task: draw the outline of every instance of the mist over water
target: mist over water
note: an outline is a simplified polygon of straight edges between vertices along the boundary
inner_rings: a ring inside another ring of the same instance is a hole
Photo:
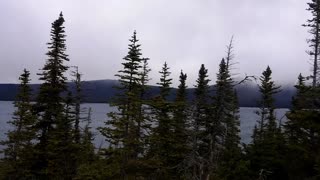
[[[104,122],[108,121],[107,120],[107,113],[117,109],[114,107],[110,107],[109,104],[101,103],[86,103],[81,105],[83,110],[82,117],[85,119],[87,116],[88,109],[91,108],[92,112],[91,116],[92,122],[91,124],[92,130],[95,136],[94,142],[97,148],[100,147],[106,147],[107,143],[102,135],[98,132],[97,128],[105,126]],[[249,143],[251,139],[252,131],[253,127],[255,126],[256,122],[260,117],[255,113],[259,108],[254,108],[240,107],[240,128],[241,130],[240,134],[242,143]],[[12,126],[6,122],[11,120],[14,110],[13,101],[0,101],[0,140],[4,140],[6,137],[6,133]],[[277,119],[283,123],[286,121],[285,113],[289,110],[287,109],[276,109],[276,115]],[[82,121],[82,127],[86,124]]]

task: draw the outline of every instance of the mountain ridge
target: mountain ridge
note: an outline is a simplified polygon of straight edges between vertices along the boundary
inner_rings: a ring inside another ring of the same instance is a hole
[[[103,80],[96,80],[84,81],[82,82],[84,102],[91,103],[107,103],[111,101],[112,97],[117,94],[118,89],[112,88],[119,84],[118,80],[105,79]],[[242,83],[244,84],[237,85],[236,88],[238,94],[239,102],[240,107],[257,107],[260,95],[258,85],[251,83]],[[276,100],[275,105],[278,108],[290,108],[292,98],[295,94],[295,89],[293,86],[285,85],[279,93],[274,96]],[[14,101],[17,93],[19,85],[12,83],[4,83],[0,85],[0,101]],[[148,96],[153,97],[159,93],[159,86],[149,85],[149,92]],[[40,84],[30,84],[34,95],[33,97],[34,99],[39,90]],[[188,100],[192,101],[194,88],[187,88],[188,96]],[[174,100],[176,88],[172,88],[171,92],[168,98],[170,100]],[[72,92],[74,90],[74,84],[71,82],[67,82]],[[214,93],[214,84],[211,88],[212,95]]]

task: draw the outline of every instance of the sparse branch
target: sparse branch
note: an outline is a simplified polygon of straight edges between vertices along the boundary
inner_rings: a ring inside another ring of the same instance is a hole
[[[248,81],[253,81],[251,80],[257,81],[257,78],[253,75],[249,75],[245,74],[245,77],[234,85],[235,86],[239,85]]]
[[[229,44],[228,46],[227,44],[227,49],[226,54],[227,52],[226,61],[227,69],[229,69],[231,65],[233,65],[231,62],[234,57],[233,50],[234,46],[233,48],[233,36],[232,36],[230,41]]]

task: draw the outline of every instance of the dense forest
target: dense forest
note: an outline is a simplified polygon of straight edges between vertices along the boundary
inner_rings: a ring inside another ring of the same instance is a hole
[[[275,97],[283,89],[273,81],[271,67],[266,67],[259,77],[247,76],[239,80],[233,77],[232,68],[236,63],[233,51],[233,38],[228,44],[225,57],[221,58],[215,83],[210,81],[207,67],[203,64],[199,64],[198,77],[194,83],[191,100],[186,82],[188,75],[181,70],[178,87],[172,98],[172,80],[169,62],[164,62],[159,74],[158,92],[150,97],[149,73],[151,60],[142,55],[142,48],[135,31],[129,40],[128,51],[122,62],[122,67],[115,76],[118,82],[113,89],[116,93],[109,103],[118,109],[107,114],[107,121],[99,130],[109,144],[108,148],[96,147],[92,142],[94,136],[91,131],[91,110],[82,110],[83,94],[82,75],[77,67],[69,67],[65,65],[69,58],[67,54],[64,18],[62,12],[52,24],[48,46],[47,58],[43,67],[38,74],[41,83],[36,94],[30,86],[30,72],[25,68],[19,78],[20,83],[14,103],[15,109],[12,119],[7,121],[13,128],[6,133],[7,139],[1,142],[3,157],[0,162],[0,179],[88,179],[159,180],[174,179],[199,180],[222,179],[291,179],[295,180],[308,179],[320,179],[320,81],[319,77],[320,33],[320,1],[311,0],[307,10],[313,15],[303,26],[309,30],[311,39],[307,41],[310,48],[308,52],[312,60],[312,75],[299,75],[298,82],[295,86],[296,94],[292,99],[290,111],[286,115],[289,121],[282,123],[275,115]],[[259,83],[258,119],[253,131],[251,144],[240,144],[239,100],[237,86],[254,79]],[[66,78],[66,73],[72,71],[72,79]],[[73,83],[72,88],[67,85]]]

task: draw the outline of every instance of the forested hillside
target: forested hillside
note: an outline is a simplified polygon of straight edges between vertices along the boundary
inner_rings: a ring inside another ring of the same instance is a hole
[[[94,81],[83,81],[82,83],[83,91],[82,89],[83,98],[83,102],[98,103],[107,103],[111,102],[112,97],[118,92],[113,87],[119,83],[117,80],[96,80]],[[257,83],[254,81],[252,82],[248,82],[239,85],[235,87],[238,93],[239,99],[239,107],[254,107],[258,106],[259,96],[259,91]],[[275,100],[275,107],[280,108],[287,108],[291,107],[291,102],[292,98],[295,94],[295,88],[291,86],[287,85],[282,87],[282,91],[277,94]],[[0,101],[14,101],[16,96],[18,92],[19,84],[0,84]],[[150,86],[147,96],[152,97],[159,93],[159,87],[155,86]],[[32,99],[34,100],[39,89],[40,84],[31,84],[30,86],[34,93]],[[178,89],[173,87],[167,100],[173,101],[177,90]],[[190,102],[193,98],[193,94],[194,88],[187,88],[188,95],[187,98]],[[67,83],[73,93],[75,92],[75,89],[73,83]],[[215,91],[212,85],[212,96]]]

